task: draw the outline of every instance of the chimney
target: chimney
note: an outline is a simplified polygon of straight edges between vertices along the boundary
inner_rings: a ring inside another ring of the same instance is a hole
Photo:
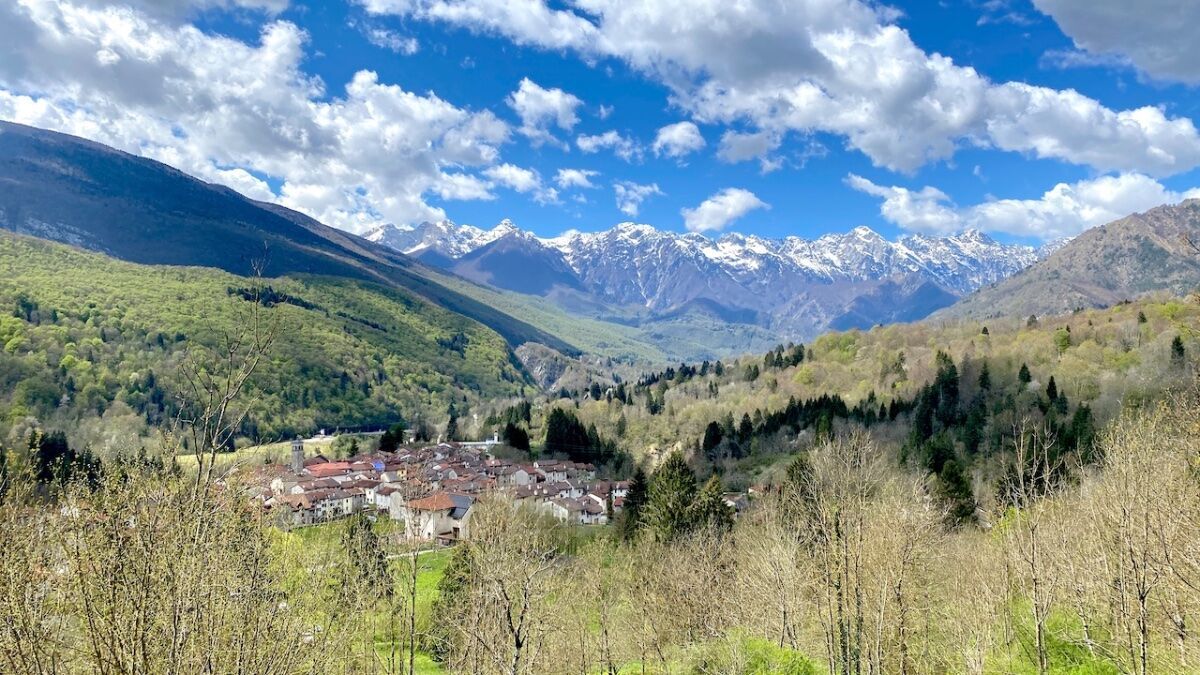
[[[298,437],[292,441],[291,456],[291,467],[294,473],[300,474],[304,467],[304,443],[302,439]]]

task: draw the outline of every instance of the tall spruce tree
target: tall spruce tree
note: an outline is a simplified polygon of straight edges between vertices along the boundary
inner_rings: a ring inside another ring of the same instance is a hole
[[[643,469],[639,466],[635,471],[633,476],[629,483],[623,503],[623,507],[618,528],[621,538],[626,541],[632,541],[642,525],[644,510],[649,498],[649,487],[647,477]]]
[[[722,485],[718,477],[713,475],[705,484],[696,496],[692,504],[692,527],[701,528],[709,528],[719,531],[726,531],[733,526],[734,510],[725,502]]]
[[[691,529],[693,522],[692,504],[696,495],[696,476],[679,451],[671,453],[664,462],[655,472],[650,485],[649,497],[645,512],[645,523],[660,541],[667,541],[673,539]]]

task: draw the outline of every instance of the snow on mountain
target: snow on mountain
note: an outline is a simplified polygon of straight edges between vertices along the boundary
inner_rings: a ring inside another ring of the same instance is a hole
[[[570,269],[555,271],[560,282],[573,272],[579,287],[606,301],[641,306],[658,313],[673,312],[701,301],[736,312],[749,312],[765,318],[760,323],[792,335],[805,336],[834,325],[845,327],[923,316],[960,296],[1013,275],[1052,252],[1057,246],[1034,247],[1001,243],[976,230],[942,238],[913,234],[891,242],[866,226],[809,240],[792,236],[780,240],[728,232],[715,240],[699,234],[662,231],[646,224],[622,223],[608,230],[591,233],[567,232],[554,238],[537,238],[506,220],[488,231],[449,222],[425,223],[409,230],[381,228],[367,237],[422,258],[432,253],[455,262],[507,236],[522,237],[527,255],[556,252]],[[491,283],[512,289],[512,283]]]
[[[414,227],[403,227],[387,224],[375,228],[363,235],[368,240],[386,245],[409,255],[419,256],[429,251],[451,259],[457,259],[508,234],[521,232],[510,220],[506,219],[488,231],[468,225],[459,225],[449,220],[422,223]]]

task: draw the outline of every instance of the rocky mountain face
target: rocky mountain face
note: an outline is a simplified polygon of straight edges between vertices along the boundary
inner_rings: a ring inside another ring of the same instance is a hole
[[[1179,296],[1194,291],[1200,282],[1200,200],[1189,200],[1176,205],[1163,206],[1088,230],[1054,252],[1038,264],[997,284],[983,288],[941,313],[948,317],[989,318],[999,316],[1019,316],[1066,313],[1081,307],[1089,308],[1109,306],[1151,291],[1165,291]]]
[[[382,228],[366,237],[440,265],[476,281],[525,293],[552,296],[566,289],[583,292],[603,303],[640,308],[659,318],[697,310],[729,323],[751,324],[776,330],[781,336],[804,339],[830,328],[841,329],[920,319],[979,288],[1010,277],[1043,257],[1050,250],[1001,243],[973,230],[945,239],[912,234],[891,242],[866,227],[809,240],[797,237],[774,239],[730,233],[714,239],[697,234],[662,231],[645,224],[624,223],[597,233],[569,233],[550,239],[539,239],[506,221],[489,231],[450,222],[424,223],[412,229]],[[580,303],[578,293],[570,293],[571,303]]]

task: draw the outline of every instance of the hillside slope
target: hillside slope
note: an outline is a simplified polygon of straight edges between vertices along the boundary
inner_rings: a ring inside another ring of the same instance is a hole
[[[30,417],[55,428],[88,429],[86,421],[100,415],[128,416],[152,426],[168,420],[177,408],[182,386],[180,365],[191,350],[206,364],[223,336],[246,318],[250,305],[239,291],[256,283],[251,279],[208,268],[140,265],[28,237],[0,232],[0,428],[0,442]],[[518,395],[530,385],[501,336],[471,320],[393,287],[345,278],[299,275],[266,280],[271,286],[269,316],[280,322],[279,339],[245,395],[252,413],[243,434],[254,439],[310,433],[322,427],[383,426],[403,417],[423,416],[431,425],[442,424],[451,400],[464,415],[476,403]]]
[[[1177,205],[1159,207],[1141,214],[1135,214],[1085,232],[1042,261],[1004,281],[982,289],[935,316],[948,318],[1040,315],[1066,312],[1081,307],[1090,308],[1110,306],[1150,291],[1160,290],[1180,295],[1193,291],[1200,283],[1200,254],[1187,243],[1200,241],[1200,200],[1189,200]]]
[[[292,210],[250,200],[229,189],[200,181],[166,165],[71,136],[0,121],[0,228],[71,244],[137,263],[214,267],[238,275],[320,274],[376,282],[411,291],[446,309],[468,316],[496,330],[514,347],[527,342],[539,342],[568,353],[577,352],[573,346],[522,321],[431,281],[421,273],[423,265],[391,249],[325,225]]]

